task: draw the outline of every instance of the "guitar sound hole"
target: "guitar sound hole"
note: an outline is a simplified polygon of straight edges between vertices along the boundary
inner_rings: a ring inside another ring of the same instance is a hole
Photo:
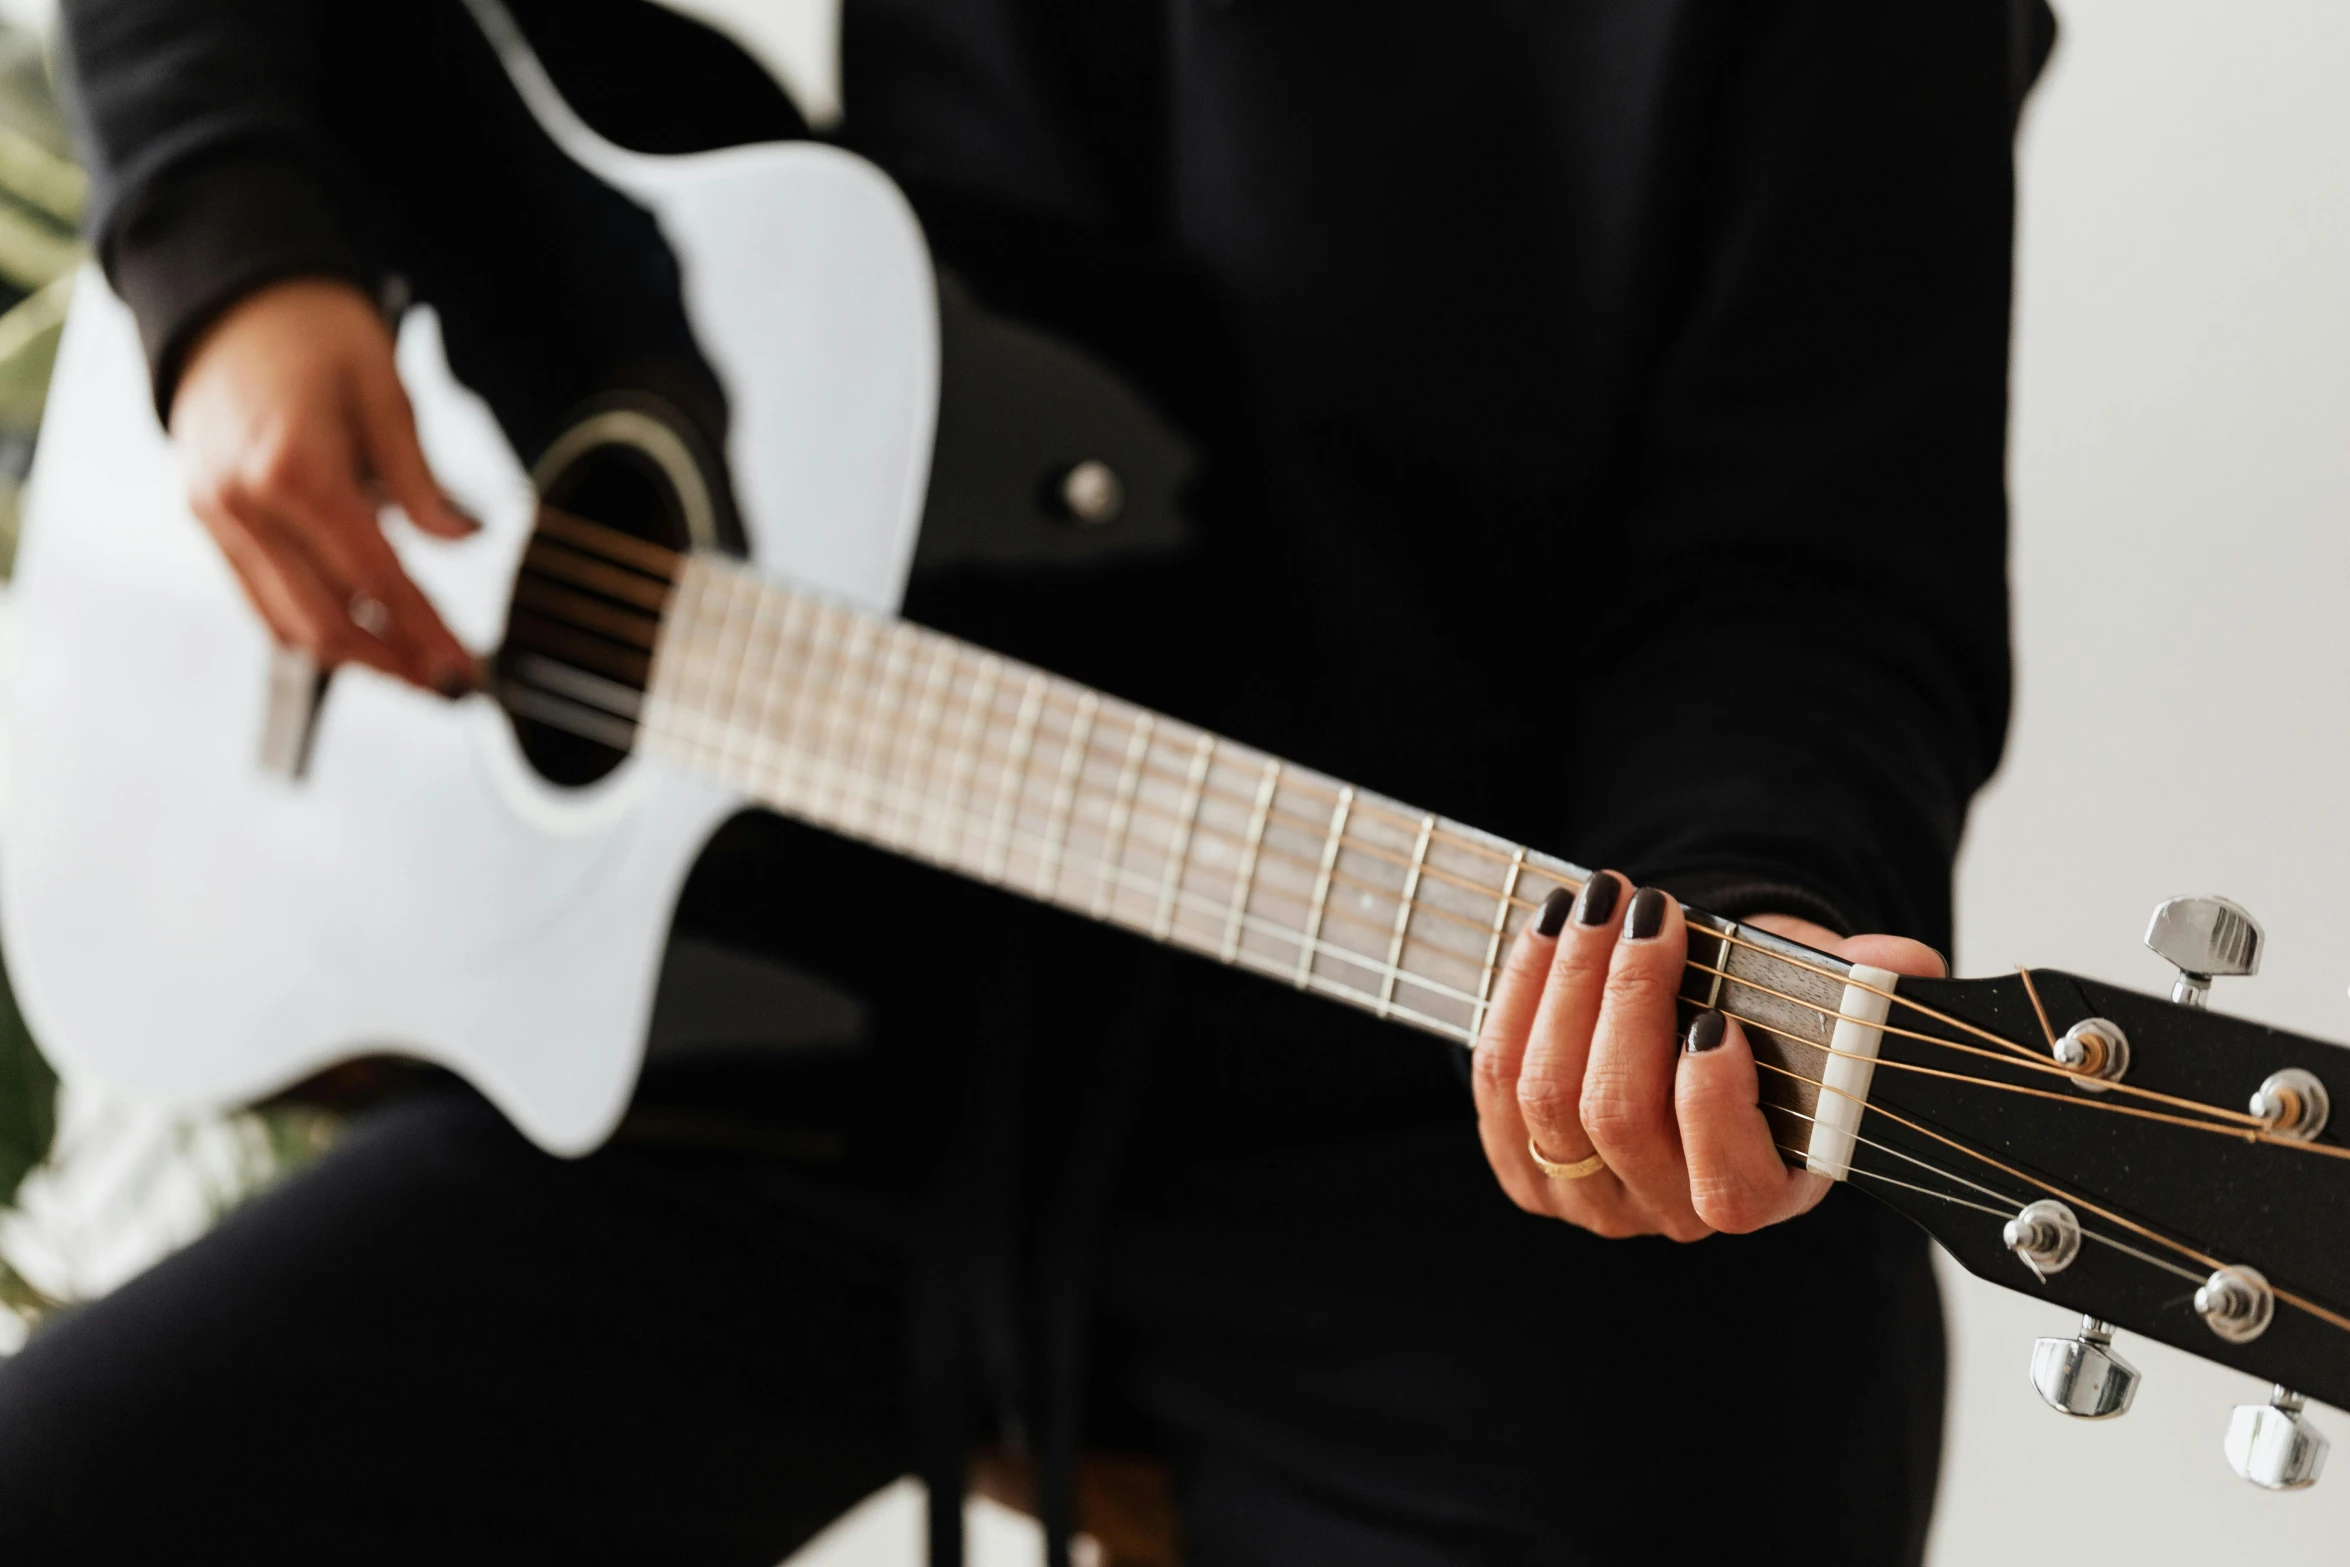
[[[695,546],[694,497],[681,487],[698,484],[698,475],[678,473],[678,452],[634,427],[647,416],[629,412],[592,417],[550,448],[537,477],[541,503],[538,524],[515,584],[506,639],[496,659],[499,692],[526,760],[542,776],[561,787],[585,787],[611,774],[631,750],[673,561]]]

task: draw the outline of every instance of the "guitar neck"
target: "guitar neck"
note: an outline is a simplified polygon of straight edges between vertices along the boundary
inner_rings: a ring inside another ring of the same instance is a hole
[[[955,639],[762,579],[728,561],[695,556],[677,576],[642,708],[640,747],[724,782],[779,812],[1467,1045],[1477,1039],[1507,945],[1553,890],[1578,890],[1588,873],[1570,863],[1370,792]],[[1735,985],[1739,1012],[1789,1036],[1787,1044],[1758,1037],[1758,1053],[1781,1064],[1782,1098],[1811,1115],[1847,966],[1751,928],[1693,913],[1692,954],[1682,993],[1690,1007],[1719,1004]]]

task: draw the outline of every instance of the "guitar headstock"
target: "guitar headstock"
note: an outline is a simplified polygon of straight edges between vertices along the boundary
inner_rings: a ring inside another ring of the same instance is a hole
[[[2044,968],[1987,979],[1871,981],[1864,969],[1833,987],[1824,967],[1804,986],[1801,963],[1754,946],[1724,958],[1720,1005],[1774,1031],[1756,1046],[1774,1119],[1790,1152],[1819,1148],[1851,1081],[1850,1038],[1792,1028],[1834,988],[1835,1018],[1882,1011],[1874,1064],[1861,1078],[1867,1110],[1852,1114],[1846,1179],[1920,1223],[1972,1274],[2084,1313],[2079,1337],[2039,1341],[2032,1379],[2053,1407],[2093,1419],[2124,1411],[2137,1377],[2110,1341],[2115,1328],[2141,1334],[2276,1384],[2273,1402],[2238,1409],[2226,1445],[2239,1474],[2274,1489],[2314,1480],[2326,1442],[2299,1413],[2302,1395],[2350,1406],[2350,1119],[2332,1124],[2332,1105],[2350,1101],[2350,1050],[2203,1008],[2212,978],[2257,968],[2259,927],[2224,899],[2178,899],[2158,909],[2147,943],[2182,970],[2171,1000]]]

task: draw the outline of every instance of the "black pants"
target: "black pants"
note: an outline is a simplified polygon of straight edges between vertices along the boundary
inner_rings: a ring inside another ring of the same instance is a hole
[[[575,1163],[540,1155],[467,1091],[441,1087],[363,1116],[333,1155],[113,1296],[71,1312],[0,1369],[0,1562],[733,1563],[769,1567],[858,1499],[914,1467],[925,1439],[983,1440],[1025,1420],[1032,1447],[1053,1385],[1081,1398],[1091,1443],[1161,1451],[1176,1466],[1190,1560],[1205,1567],[1703,1562],[1798,1550],[1821,1564],[1917,1561],[1938,1462],[1943,1338],[1923,1241],[1866,1200],[1840,1193],[1809,1218],[1751,1238],[1607,1243],[1515,1211],[1485,1172],[1450,1048],[1052,916],[1023,922],[1006,899],[768,819],[733,830],[688,889],[686,921],[784,945],[880,1001],[873,1045],[857,1067],[655,1086],[634,1132]],[[1143,1015],[1150,1038],[1130,1096],[1098,1091],[1104,1034]],[[747,1152],[671,1135],[719,1106],[779,1134]],[[846,920],[835,902],[746,896],[784,883],[871,889],[876,908]],[[865,975],[885,920],[907,934]]]

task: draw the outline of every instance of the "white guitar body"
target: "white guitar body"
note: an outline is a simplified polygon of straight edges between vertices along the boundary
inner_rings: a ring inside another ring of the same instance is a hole
[[[127,311],[94,273],[83,280],[63,343],[30,491],[14,596],[18,640],[0,890],[9,972],[33,1033],[63,1067],[168,1106],[246,1102],[359,1053],[394,1051],[459,1069],[536,1142],[563,1153],[588,1150],[609,1134],[632,1092],[677,891],[712,829],[744,803],[723,787],[637,759],[587,789],[562,790],[531,772],[501,711],[477,698],[454,707],[359,670],[333,677],[303,777],[278,777],[259,765],[272,651],[259,622],[184,500]],[[681,262],[690,318],[732,404],[731,481],[756,565],[874,609],[895,609],[911,557],[928,471],[938,380],[936,293],[926,246],[908,205],[880,172],[840,151],[803,143],[654,159],[614,150],[574,120],[496,10],[481,17],[539,119],[574,158],[652,211]],[[450,379],[432,320],[419,312],[402,335],[402,366],[436,473],[487,526],[459,546],[425,540],[395,520],[402,558],[469,647],[495,647],[534,508],[527,480],[485,407]]]

